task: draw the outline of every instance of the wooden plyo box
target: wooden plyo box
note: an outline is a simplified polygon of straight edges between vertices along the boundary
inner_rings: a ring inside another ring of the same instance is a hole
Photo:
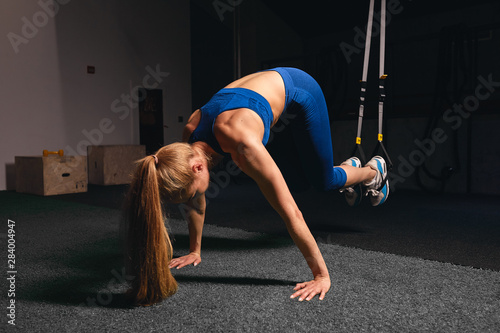
[[[16,180],[16,191],[22,193],[28,193],[47,196],[53,195],[73,193],[87,192],[88,177],[86,156],[60,156],[50,155],[46,157],[42,156],[15,156]]]
[[[89,176],[89,183],[99,185],[108,185],[129,184],[131,181],[131,176],[135,168],[135,161],[145,157],[146,150],[144,145],[101,145],[99,146],[89,146],[87,151]]]

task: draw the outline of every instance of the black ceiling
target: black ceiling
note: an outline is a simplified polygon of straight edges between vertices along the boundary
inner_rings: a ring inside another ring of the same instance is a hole
[[[296,1],[284,0],[266,0],[265,3],[274,13],[280,17],[298,33],[304,37],[316,36],[336,32],[349,30],[356,26],[361,26],[366,25],[369,4],[369,0],[353,0],[339,1],[317,0]],[[394,16],[393,20],[404,20],[419,17],[423,17],[431,12],[438,13],[444,13],[461,8],[474,6],[480,4],[497,2],[499,0],[387,0],[387,3],[399,4],[402,9],[401,13]],[[380,0],[375,1],[375,12],[380,12]]]

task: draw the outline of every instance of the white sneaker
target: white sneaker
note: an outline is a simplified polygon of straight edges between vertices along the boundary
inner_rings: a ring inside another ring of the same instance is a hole
[[[386,200],[389,194],[389,182],[387,176],[387,169],[385,160],[379,156],[375,156],[365,165],[368,166],[377,172],[375,178],[363,186],[366,186],[366,194],[364,195],[370,196],[370,199],[373,206],[377,206],[383,204]]]
[[[356,206],[359,205],[362,199],[362,189],[361,184],[357,184],[350,187],[348,187],[340,190],[340,192],[345,194],[346,202],[347,200],[348,205],[352,206]],[[347,165],[360,168],[361,164],[360,160],[356,157],[352,157],[341,163],[341,165]]]

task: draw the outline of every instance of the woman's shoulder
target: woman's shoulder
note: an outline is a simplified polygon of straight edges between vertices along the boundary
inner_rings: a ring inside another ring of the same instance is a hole
[[[200,109],[198,109],[192,113],[183,129],[183,141],[186,142],[188,141],[191,135],[197,127],[199,125],[201,118],[201,113]]]
[[[213,132],[216,139],[223,151],[228,152],[236,151],[240,148],[242,143],[253,141],[261,141],[264,134],[264,126],[262,120],[257,113],[249,109],[243,108],[231,110],[230,112],[224,112],[219,115],[213,125]]]

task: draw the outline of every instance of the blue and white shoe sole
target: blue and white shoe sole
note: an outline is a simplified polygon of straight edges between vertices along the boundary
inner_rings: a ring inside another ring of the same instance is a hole
[[[353,188],[357,196],[354,202],[351,206],[357,206],[361,203],[363,195],[363,190],[361,184],[358,184]],[[358,158],[354,157],[350,159],[351,161],[351,165],[354,167],[359,167],[361,166],[361,162]]]
[[[381,194],[382,192],[383,197],[381,198],[379,202],[374,202],[372,199],[372,204],[373,206],[377,206],[383,204],[386,200],[389,194],[389,183],[387,177],[387,172],[386,167],[385,160],[383,164],[382,164],[379,159],[376,159],[377,163],[377,167],[383,178],[387,178],[384,185],[380,191]]]

